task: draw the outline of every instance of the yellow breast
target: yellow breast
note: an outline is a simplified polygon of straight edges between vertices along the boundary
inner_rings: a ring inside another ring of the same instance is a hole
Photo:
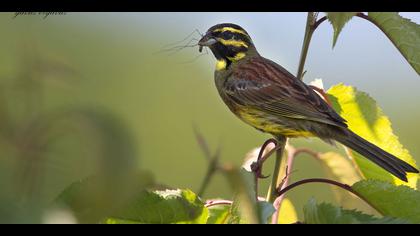
[[[315,136],[311,132],[307,131],[299,130],[294,130],[287,127],[281,124],[281,119],[275,119],[279,122],[274,122],[266,117],[259,111],[254,109],[246,108],[242,108],[237,111],[237,115],[246,123],[264,132],[273,134],[278,135],[282,135],[288,137],[310,137]]]

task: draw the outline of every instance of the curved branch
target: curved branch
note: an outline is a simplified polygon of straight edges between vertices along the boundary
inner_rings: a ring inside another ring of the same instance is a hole
[[[367,20],[371,21],[369,17],[366,15],[360,12],[361,13],[357,13],[356,16]]]
[[[317,159],[319,159],[319,153],[310,149],[306,148],[297,148],[296,150],[295,148],[294,156],[296,156],[302,153],[305,153],[310,155]]]
[[[258,156],[258,162],[262,164],[265,160],[275,152],[278,148],[278,141],[272,138],[265,141],[265,142],[262,146],[260,150],[260,152]],[[276,146],[274,148],[264,155],[263,154],[265,150],[270,143],[272,143]]]
[[[324,183],[337,186],[353,194],[365,202],[374,209],[378,211],[380,214],[384,215],[382,211],[381,210],[374,207],[370,202],[357,192],[352,189],[351,186],[333,180],[320,178],[313,178],[309,179],[306,179],[298,181],[282,189],[278,192],[279,197],[280,196],[284,194],[290,190],[298,186],[309,183]]]
[[[232,203],[232,201],[226,200],[208,200],[205,205],[206,208],[218,205],[231,205]]]
[[[328,18],[325,16],[316,21],[312,28],[314,30],[323,22]]]
[[[262,178],[266,178],[269,176],[266,176],[262,175],[262,170],[263,164],[268,157],[272,155],[272,153],[278,149],[278,144],[276,140],[272,138],[267,140],[266,140],[261,147],[257,158],[257,161],[252,163],[250,167],[252,172],[254,173],[254,179],[255,191],[256,199],[258,199],[258,179]],[[265,150],[270,143],[272,143],[276,146],[265,155],[263,155]]]

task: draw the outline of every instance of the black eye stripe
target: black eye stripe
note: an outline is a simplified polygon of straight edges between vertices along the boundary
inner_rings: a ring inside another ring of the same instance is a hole
[[[223,38],[228,39],[232,38],[236,35],[235,34],[229,31],[225,31],[221,34]]]
[[[225,46],[227,50],[226,49],[226,54],[229,54],[229,56],[235,56],[233,55],[239,52],[245,52],[249,49],[247,48],[242,46],[240,47],[233,46],[229,45],[231,46]]]
[[[236,33],[228,31],[224,31],[224,32],[218,34],[214,34],[215,37],[221,38],[225,40],[231,40],[231,39],[244,42],[245,44],[250,45],[251,43],[249,37],[246,36],[242,34],[238,33]]]

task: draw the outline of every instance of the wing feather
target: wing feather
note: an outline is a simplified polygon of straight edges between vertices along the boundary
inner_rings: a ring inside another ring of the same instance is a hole
[[[269,60],[262,57],[256,57],[249,60],[235,68],[231,76],[225,83],[225,87],[226,95],[233,101],[239,105],[252,107],[268,114],[276,116],[280,116],[297,119],[309,120],[337,126],[346,127],[345,120],[341,117],[315,92],[310,87],[305,84],[279,65]]]

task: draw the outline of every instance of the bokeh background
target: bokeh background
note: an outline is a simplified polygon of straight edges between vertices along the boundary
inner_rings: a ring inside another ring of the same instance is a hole
[[[244,124],[231,114],[219,98],[213,82],[214,59],[211,54],[200,55],[197,47],[186,47],[181,50],[163,50],[172,47],[186,45],[193,38],[198,39],[200,34],[194,33],[185,41],[179,42],[196,30],[203,32],[216,23],[229,22],[239,24],[249,32],[260,53],[282,65],[290,71],[296,74],[306,20],[306,13],[69,13],[59,16],[19,16],[13,19],[13,13],[0,13],[0,20],[0,204],[0,221],[10,221],[11,205],[28,210],[23,216],[15,215],[17,220],[30,221],[30,214],[53,200],[71,183],[101,171],[110,171],[114,168],[138,168],[152,172],[157,182],[173,187],[189,188],[197,192],[208,165],[194,135],[193,126],[197,127],[214,151],[220,146],[222,161],[240,166],[246,153],[261,144],[269,137]],[[309,82],[322,77],[325,89],[340,82],[355,86],[374,97],[392,121],[395,134],[416,159],[420,161],[419,131],[420,109],[420,78],[381,31],[369,22],[355,17],[343,30],[334,49],[332,47],[332,26],[326,21],[315,32],[307,59],[305,81]],[[301,215],[302,206],[312,195],[320,201],[334,201],[330,188],[322,185],[307,185],[293,191],[288,195]],[[324,176],[319,164],[310,157],[303,155],[296,160],[292,181],[303,178]],[[223,176],[216,175],[203,198],[231,197],[230,189]],[[330,150],[343,151],[314,139],[298,139],[291,142],[294,146],[310,147],[318,151]],[[420,13],[401,13],[401,15],[420,23]],[[269,180],[262,181],[261,194],[265,193]],[[269,162],[263,169],[269,174],[273,163]]]

